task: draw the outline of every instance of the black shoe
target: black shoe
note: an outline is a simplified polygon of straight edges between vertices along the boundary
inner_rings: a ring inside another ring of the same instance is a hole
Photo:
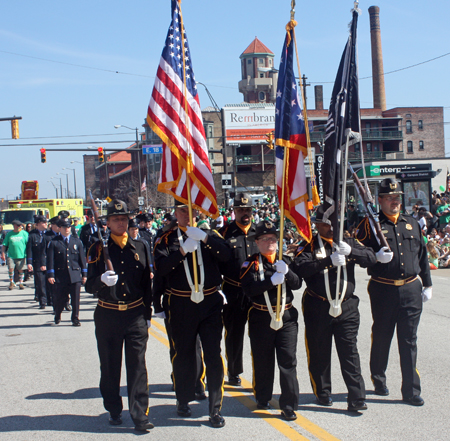
[[[333,401],[332,401],[331,397],[327,396],[328,397],[316,397],[317,402],[319,405],[326,406],[331,406],[333,405]]]
[[[297,415],[296,414],[293,410],[289,409],[283,409],[281,412],[282,417],[286,420],[289,421],[293,421],[297,419]]]
[[[270,405],[269,402],[263,402],[257,401],[257,408],[262,410],[266,410],[270,409]]]
[[[136,425],[135,428],[136,431],[144,432],[148,430],[150,430],[154,428],[154,425],[150,422],[146,421],[148,422],[141,423]]]
[[[241,384],[241,380],[238,374],[237,376],[232,375],[228,375],[228,385],[236,386],[240,386]]]
[[[76,326],[77,327],[81,326],[81,324],[79,320],[77,319],[72,321],[72,326]]]
[[[116,416],[110,415],[109,422],[110,425],[121,425],[122,423],[121,415]]]
[[[219,428],[224,427],[225,423],[225,420],[221,415],[219,410],[215,410],[210,416],[209,420],[213,428]]]
[[[374,392],[376,395],[383,396],[388,396],[389,394],[389,389],[385,386],[380,386],[382,387],[375,388]]]
[[[206,400],[205,399],[207,398],[205,393],[203,392],[199,393],[195,393],[195,397],[196,401]]]
[[[59,317],[55,317],[54,321],[57,326],[61,321],[61,318]]]
[[[190,417],[191,415],[191,410],[188,404],[181,404],[177,402],[177,413],[179,416],[186,417]]]
[[[45,305],[43,304],[39,306],[39,309],[45,309]]]
[[[414,395],[413,397],[407,398],[403,398],[403,401],[406,402],[411,405],[416,406],[423,406],[424,404],[424,400],[419,396],[421,395]]]
[[[72,309],[71,305],[67,303],[65,306],[65,310],[67,311],[71,311]]]
[[[367,405],[363,399],[359,399],[359,400],[352,401],[348,403],[348,411],[360,411],[365,410],[367,409]]]

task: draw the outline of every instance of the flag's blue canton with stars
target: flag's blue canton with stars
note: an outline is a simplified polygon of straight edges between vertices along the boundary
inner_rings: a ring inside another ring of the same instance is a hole
[[[192,68],[191,57],[186,32],[182,33],[180,11],[178,7],[174,7],[173,12],[172,21],[166,39],[166,43],[161,56],[171,65],[173,69],[183,82],[183,55],[184,57],[186,76],[186,84],[189,91],[194,97],[197,95],[197,89],[193,71]],[[183,53],[183,44],[184,46],[184,56]]]

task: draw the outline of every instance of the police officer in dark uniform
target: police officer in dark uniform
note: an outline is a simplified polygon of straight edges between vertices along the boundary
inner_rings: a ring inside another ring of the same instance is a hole
[[[154,237],[151,230],[151,224],[153,217],[151,214],[146,213],[136,216],[136,218],[139,222],[139,236],[148,243],[149,248],[151,251],[151,267],[153,273],[153,257]]]
[[[315,223],[318,231],[309,244],[305,242],[300,244],[292,268],[298,276],[304,279],[307,285],[302,302],[305,327],[305,336],[309,370],[313,391],[319,404],[330,407],[333,403],[331,397],[331,361],[332,341],[334,337],[342,374],[348,390],[348,411],[358,411],[368,409],[365,400],[365,385],[362,377],[359,354],[357,348],[357,337],[360,321],[359,306],[359,298],[354,295],[355,283],[354,268],[356,263],[363,267],[373,266],[376,262],[375,254],[372,249],[365,247],[352,238],[345,238],[339,245],[338,249],[333,250],[333,231],[329,220],[323,221],[324,207],[320,206],[316,213]],[[346,291],[341,296],[342,302],[336,302],[337,270],[341,271],[340,286],[340,295],[346,284]],[[330,298],[334,306],[340,304],[341,312],[339,315],[339,307],[330,308]],[[331,310],[335,316],[330,315]]]
[[[169,319],[175,351],[175,355],[172,361],[175,389],[177,400],[177,413],[181,416],[191,416],[191,411],[187,403],[195,399],[196,355],[197,334],[203,348],[209,396],[209,406],[210,422],[213,427],[223,427],[226,423],[220,412],[223,396],[223,362],[220,352],[223,325],[221,313],[224,301],[223,295],[218,291],[222,280],[218,264],[219,261],[225,262],[231,260],[231,251],[222,238],[212,230],[204,231],[198,228],[189,226],[189,211],[187,206],[177,202],[175,212],[178,222],[178,228],[170,230],[165,234],[158,238],[155,244],[155,267],[160,276],[165,278],[170,297],[168,303]],[[196,251],[198,283],[196,292],[192,253]]]
[[[60,217],[56,216],[48,220],[49,225],[50,223],[50,229],[43,234],[47,237],[48,242],[47,243],[47,248],[48,246],[50,241],[59,234],[59,228],[57,225],[59,218]],[[49,306],[53,306],[53,295],[54,285],[52,285],[48,283],[48,279],[46,278],[47,301],[47,305]],[[70,309],[70,305],[68,305],[69,307]]]
[[[361,242],[375,249],[378,263],[367,271],[372,276],[368,286],[373,320],[370,365],[372,381],[377,395],[388,395],[389,391],[386,385],[386,371],[391,341],[396,326],[402,376],[403,380],[401,390],[404,402],[420,407],[425,402],[421,397],[420,377],[416,368],[417,352],[417,331],[422,310],[422,303],[430,299],[432,294],[432,284],[426,248],[418,222],[411,216],[400,213],[402,192],[399,184],[395,179],[387,178],[380,183],[378,200],[381,209],[379,219],[382,231],[387,240],[390,250],[380,246],[366,217],[358,227],[357,237]]]
[[[67,301],[67,298],[70,293],[72,310],[72,314],[71,318],[73,326],[80,326],[79,315],[80,294],[81,284],[85,284],[87,273],[86,260],[81,242],[78,238],[71,235],[71,220],[63,218],[59,220],[57,224],[60,229],[60,234],[51,240],[48,248],[47,257],[47,277],[50,284],[54,285],[53,298],[55,317],[55,324],[59,324],[61,320],[61,314]]]
[[[46,276],[46,269],[47,247],[51,237],[45,234],[47,227],[47,220],[45,216],[39,215],[35,217],[35,222],[36,228],[30,232],[27,244],[27,255],[28,271],[34,271],[35,295],[40,304],[39,309],[45,309],[46,303],[50,303],[50,299],[47,299],[47,289],[46,285],[47,281]]]
[[[277,259],[277,242],[279,238],[275,225],[269,221],[263,221],[258,224],[255,231],[248,239],[255,241],[259,251],[244,262],[242,266],[241,281],[244,292],[251,299],[252,305],[248,313],[249,331],[253,364],[253,386],[258,409],[268,409],[273,390],[275,363],[275,354],[280,371],[280,379],[281,393],[279,402],[283,418],[287,420],[295,420],[298,403],[299,387],[297,377],[297,360],[296,356],[298,329],[298,311],[292,304],[294,297],[292,291],[300,288],[302,282],[297,275],[289,269],[290,258],[284,257],[281,261]],[[280,304],[280,320],[276,320],[276,310],[278,285],[282,285],[282,300]]]
[[[99,240],[98,235],[98,227],[95,222],[95,219],[91,210],[88,214],[89,218],[89,222],[82,226],[80,230],[80,238],[84,246],[85,251],[87,252],[92,244]]]
[[[233,260],[221,265],[221,270],[224,277],[223,290],[228,300],[223,310],[223,321],[225,328],[225,347],[228,369],[228,384],[237,386],[241,384],[239,376],[243,371],[243,351],[245,327],[247,322],[248,311],[251,304],[243,292],[240,280],[240,272],[243,262],[259,251],[255,243],[247,238],[255,233],[256,228],[252,221],[252,208],[250,195],[244,193],[238,193],[234,200],[235,220],[222,228],[219,232],[223,236],[233,253]]]
[[[151,290],[150,267],[146,246],[141,240],[132,240],[127,233],[129,213],[126,204],[119,200],[114,200],[107,206],[107,223],[111,233],[107,243],[113,270],[107,270],[104,255],[103,242],[99,241],[92,245],[88,254],[88,278],[85,291],[98,295],[98,304],[94,313],[94,317],[101,372],[100,387],[105,409],[110,412],[110,425],[122,424],[121,414],[123,407],[120,391],[120,382],[123,346],[125,342],[125,363],[127,371],[127,385],[130,414],[137,431],[144,432],[154,427],[148,419],[148,384],[145,357],[151,314]]]

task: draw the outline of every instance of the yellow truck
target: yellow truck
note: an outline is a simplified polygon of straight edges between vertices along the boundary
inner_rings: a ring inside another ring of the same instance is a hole
[[[34,223],[34,215],[43,215],[48,219],[58,215],[60,211],[65,210],[69,212],[70,218],[79,217],[81,225],[84,223],[83,200],[81,199],[43,199],[39,200],[17,200],[9,201],[9,208],[1,211],[0,214],[0,222],[3,226],[5,232],[13,230],[11,222],[16,219],[20,220],[23,224]]]

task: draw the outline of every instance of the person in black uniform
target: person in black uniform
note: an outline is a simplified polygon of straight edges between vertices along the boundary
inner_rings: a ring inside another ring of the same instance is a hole
[[[331,396],[331,356],[333,335],[341,367],[341,371],[348,390],[348,411],[358,411],[368,409],[365,400],[365,386],[361,371],[359,354],[357,348],[357,337],[360,321],[358,306],[359,298],[354,295],[355,283],[354,268],[356,263],[363,267],[373,266],[376,262],[375,254],[372,249],[365,247],[352,238],[346,238],[341,241],[337,250],[333,251],[333,232],[330,222],[323,220],[323,206],[318,207],[314,221],[319,232],[314,236],[310,243],[302,242],[298,248],[292,268],[298,276],[304,279],[307,285],[302,301],[305,329],[305,336],[309,370],[313,391],[319,404],[330,407],[333,403]],[[341,313],[335,317],[330,315],[330,299],[336,299],[337,270],[341,271],[340,286],[340,294],[345,284],[347,289],[342,296]]]
[[[255,242],[260,252],[253,255],[242,264],[241,274],[240,278],[244,292],[253,302],[248,314],[249,333],[253,364],[253,387],[258,409],[268,409],[273,390],[275,363],[275,354],[280,371],[280,379],[281,393],[279,401],[282,416],[287,420],[295,420],[298,406],[299,387],[297,377],[297,361],[296,354],[298,330],[298,312],[292,303],[294,297],[292,291],[300,288],[302,282],[297,275],[289,269],[290,258],[284,256],[282,261],[277,260],[277,246],[278,236],[276,226],[269,221],[263,221],[258,224],[255,231],[249,238]],[[278,285],[282,285],[282,301],[280,305],[282,317],[276,327],[276,308]]]
[[[136,220],[139,221],[139,235],[141,239],[146,241],[151,251],[151,258],[152,278],[153,276],[153,269],[154,265],[153,260],[154,236],[153,236],[151,227],[152,223],[153,215],[146,213],[136,216]]]
[[[50,228],[43,234],[47,237],[48,242],[47,247],[48,247],[50,241],[60,233],[59,228],[57,225],[59,218],[60,217],[56,216],[50,219],[49,219],[48,223],[50,224]],[[53,306],[53,294],[54,286],[49,283],[47,277],[46,279],[47,301],[47,305],[49,306]],[[71,306],[66,304],[66,306],[67,306]]]
[[[57,224],[60,229],[60,234],[50,241],[47,254],[47,276],[49,284],[54,285],[53,298],[55,317],[55,324],[59,324],[61,320],[61,314],[67,301],[67,298],[70,293],[72,312],[71,318],[73,326],[80,326],[79,315],[80,294],[81,284],[85,284],[87,273],[86,261],[81,242],[78,238],[71,235],[71,221],[68,219],[59,219]]]
[[[61,219],[68,219],[70,216],[70,212],[66,210],[62,210],[58,212],[58,217]],[[70,234],[75,237],[78,237],[77,231],[76,230],[75,225],[72,224],[71,227],[71,232]]]
[[[44,309],[49,301],[47,298],[47,289],[46,285],[47,281],[46,276],[46,269],[47,247],[50,240],[49,236],[45,234],[48,224],[46,217],[41,215],[35,216],[35,222],[36,228],[30,232],[27,244],[27,255],[28,271],[34,271],[35,296],[38,300],[40,305],[38,309]]]
[[[82,226],[80,230],[80,234],[79,235],[84,247],[86,254],[89,249],[91,245],[99,240],[98,235],[98,227],[95,222],[95,219],[91,211],[88,214],[89,218],[89,222]]]
[[[379,216],[382,232],[386,237],[390,250],[380,246],[366,217],[359,225],[357,236],[362,243],[373,248],[376,252],[378,263],[367,271],[371,277],[368,287],[373,319],[370,363],[371,377],[377,395],[385,396],[390,393],[386,385],[386,375],[390,346],[395,328],[397,328],[397,334],[403,383],[401,389],[403,400],[411,405],[420,406],[424,404],[421,394],[420,378],[416,368],[417,354],[417,331],[422,310],[422,303],[430,299],[432,295],[432,284],[426,248],[418,222],[411,216],[400,213],[402,193],[398,181],[389,178],[383,180],[380,184],[378,201],[381,209]]]
[[[189,212],[188,207],[176,201],[175,215],[178,221],[178,228],[172,229],[157,239],[154,250],[156,271],[166,280],[166,289],[170,292],[168,303],[169,320],[175,352],[172,362],[173,368],[174,384],[177,400],[177,413],[181,416],[191,416],[191,411],[187,403],[195,399],[196,361],[196,343],[198,334],[203,349],[209,395],[209,404],[210,422],[213,427],[223,427],[226,423],[220,412],[223,396],[223,381],[224,375],[220,344],[223,326],[221,313],[225,297],[218,290],[222,280],[218,264],[219,261],[225,262],[231,260],[231,251],[222,238],[212,230],[206,232],[198,228],[189,226]],[[199,296],[195,289],[192,252],[196,251],[198,282]]]
[[[243,351],[245,327],[247,322],[248,311],[251,303],[243,292],[240,281],[240,273],[243,262],[259,251],[255,243],[247,238],[254,233],[256,228],[251,220],[252,212],[251,197],[245,193],[238,193],[234,200],[235,221],[225,226],[219,231],[232,250],[233,257],[231,261],[221,265],[221,270],[224,277],[223,290],[228,300],[223,310],[223,321],[225,329],[225,347],[228,369],[228,384],[237,386],[241,384],[239,376],[243,371]]]
[[[110,257],[114,271],[107,270],[103,250],[103,242],[99,241],[92,245],[88,254],[88,277],[85,290],[98,296],[98,304],[94,313],[94,318],[101,373],[100,388],[105,409],[110,413],[110,425],[122,425],[121,413],[124,406],[120,394],[120,382],[123,346],[125,342],[125,363],[127,371],[127,383],[129,410],[137,431],[144,432],[154,427],[148,418],[148,407],[149,395],[145,356],[151,316],[151,303],[152,297],[149,260],[146,246],[141,240],[132,240],[127,233],[129,212],[125,203],[119,200],[113,200],[107,207],[107,223],[111,233],[107,242]]]

